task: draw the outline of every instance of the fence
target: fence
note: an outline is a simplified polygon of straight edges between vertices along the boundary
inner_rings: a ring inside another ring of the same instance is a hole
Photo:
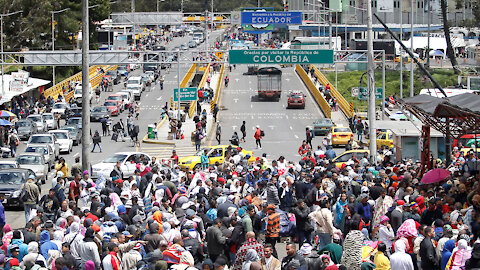
[[[63,93],[64,89],[69,89],[69,85],[71,81],[81,81],[82,79],[82,72],[80,72],[70,77],[51,87],[45,90],[44,93],[45,97],[51,97],[55,99],[57,99],[59,94]],[[97,70],[99,66],[95,65],[96,66],[91,66],[89,69],[89,79],[91,79],[97,74]]]
[[[308,76],[304,69],[298,64],[297,64],[295,69],[297,73],[307,88],[314,97],[317,103],[320,107],[327,118],[331,118],[331,108],[323,96],[319,91],[312,81]]]
[[[330,85],[330,92],[337,100],[337,102],[339,106],[347,118],[349,118],[353,117],[354,111],[352,106],[328,80],[323,74],[324,73],[320,72],[313,64],[309,67],[314,69],[314,73],[319,82],[325,86],[328,84]]]

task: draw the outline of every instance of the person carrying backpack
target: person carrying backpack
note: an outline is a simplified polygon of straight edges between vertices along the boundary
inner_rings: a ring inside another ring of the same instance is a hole
[[[254,136],[254,137],[256,141],[256,145],[257,149],[262,149],[261,142],[262,136],[262,132],[259,126],[257,124],[256,128],[257,128],[255,133]]]

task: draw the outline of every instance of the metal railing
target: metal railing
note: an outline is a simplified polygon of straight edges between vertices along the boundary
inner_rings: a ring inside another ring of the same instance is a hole
[[[220,70],[220,76],[219,76],[216,88],[214,92],[214,96],[211,101],[211,111],[213,114],[214,105],[218,103],[218,100],[220,92],[223,86],[224,80],[223,81],[224,75],[224,70],[225,66],[226,65],[222,64]]]
[[[298,64],[297,64],[295,69],[297,73],[300,77],[307,88],[314,97],[317,103],[320,107],[324,114],[326,118],[331,118],[331,108],[323,96],[319,91],[312,81],[308,76],[304,69]]]
[[[49,88],[44,91],[44,94],[46,98],[51,97],[55,99],[57,99],[59,94],[61,93],[63,94],[64,89],[68,89],[69,91],[69,86],[71,81],[81,81],[82,76],[82,72],[80,72],[68,78]],[[90,80],[95,74],[96,76],[98,66],[94,65],[96,66],[91,66],[89,69],[89,76]]]
[[[314,74],[320,83],[324,85],[324,88],[327,84],[330,85],[330,92],[337,100],[337,102],[343,112],[347,118],[349,118],[353,117],[354,113],[353,109],[352,109],[351,105],[341,94],[328,80],[323,74],[324,73],[320,72],[313,64],[309,67],[314,69]]]

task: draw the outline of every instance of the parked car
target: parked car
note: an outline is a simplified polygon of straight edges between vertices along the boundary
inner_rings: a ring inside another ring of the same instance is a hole
[[[104,106],[98,106],[94,107],[90,115],[91,122],[92,121],[99,121],[104,118],[111,115],[110,111],[109,111],[108,107]]]
[[[129,71],[127,66],[118,66],[117,71],[119,75],[126,77],[128,76]]]
[[[18,163],[16,161],[12,160],[4,160],[0,161],[0,170],[5,169],[19,168]]]
[[[21,140],[24,139],[24,140],[28,140],[31,135],[37,133],[37,127],[35,123],[30,119],[26,118],[28,119],[22,119],[16,122],[15,125],[17,130],[17,134]]]
[[[184,44],[183,43],[180,47],[181,50],[187,50],[188,49],[188,45]]]
[[[54,115],[53,113],[43,113],[42,116],[44,119],[47,125],[47,129],[56,129],[57,125],[57,121],[55,120]]]
[[[25,153],[39,153],[44,155],[45,162],[48,164],[48,171],[49,171],[54,167],[55,163],[55,155],[54,151],[50,145],[46,144],[28,144],[25,150]]]
[[[55,116],[55,114],[60,114],[60,115],[62,119],[66,118],[68,112],[70,108],[69,104],[64,102],[58,102],[60,103],[55,103],[52,107],[52,112]]]
[[[80,117],[72,117],[67,120],[66,125],[76,125],[80,130],[82,127],[82,118]]]
[[[82,107],[74,107],[70,108],[68,115],[68,118],[75,117],[81,117],[82,115]]]
[[[55,135],[46,133],[42,134],[38,134],[32,135],[28,141],[28,144],[47,144],[51,146],[54,151],[55,157],[56,158],[58,158],[59,154],[59,145],[55,137]]]
[[[45,184],[48,171],[48,165],[45,160],[43,154],[39,153],[24,153],[17,156],[16,161],[19,165],[20,168],[28,169],[32,170],[35,174],[37,180],[38,180],[43,184]]]
[[[321,118],[313,122],[313,130],[315,134],[316,135],[325,135],[329,133],[333,125],[333,122],[328,118]]]
[[[47,131],[47,125],[42,115],[38,114],[32,114],[27,117],[27,119],[29,119],[35,123],[37,130],[37,132],[43,132]]]
[[[73,145],[73,140],[70,138],[69,133],[67,130],[52,130],[48,133],[54,134],[57,141],[59,145],[59,152],[62,153],[69,153],[72,151]]]
[[[188,47],[190,48],[194,48],[198,45],[196,41],[192,40],[188,42]]]
[[[138,152],[119,152],[108,158],[99,163],[92,165],[91,172],[91,178],[98,178],[99,175],[104,175],[109,176],[114,167],[119,160],[121,164],[122,178],[125,179],[133,175],[136,169],[136,164],[141,161],[145,161],[149,162],[151,160],[150,156],[144,153]]]
[[[23,202],[20,198],[23,186],[26,182],[28,178],[32,175],[36,177],[34,172],[30,169],[18,168],[11,168],[7,169],[0,169],[0,194],[4,194],[5,198],[2,203],[4,207],[23,207]]]
[[[118,94],[113,94],[109,95],[106,99],[106,101],[115,101],[119,103],[120,107],[120,111],[121,113],[124,109],[123,102],[123,96]]]
[[[127,92],[121,91],[123,92],[117,92],[118,95],[122,95],[123,99],[124,110],[125,110],[133,106],[134,101],[134,97],[132,93],[131,92]]]
[[[121,75],[120,77],[117,70],[108,70],[104,76],[105,77],[111,77],[107,80],[111,80],[115,85],[119,83],[120,83],[121,79]]]
[[[82,140],[82,130],[77,127],[79,126],[75,125],[66,125],[60,128],[62,130],[67,130],[69,133],[70,138],[73,140],[73,145],[75,146],[81,144]]]
[[[103,105],[103,106],[107,107],[110,112],[112,116],[118,116],[120,113],[121,108],[121,104],[119,102],[115,101],[105,101]]]

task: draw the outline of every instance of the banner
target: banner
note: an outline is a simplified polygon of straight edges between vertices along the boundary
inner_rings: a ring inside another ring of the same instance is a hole
[[[394,11],[394,0],[377,0],[377,12],[380,13],[393,13]]]
[[[250,12],[242,12],[242,24],[302,24],[302,12],[268,12],[264,11],[260,12]]]
[[[329,8],[331,12],[342,12],[342,0],[329,0]],[[344,0],[347,1],[348,3],[348,0]]]

